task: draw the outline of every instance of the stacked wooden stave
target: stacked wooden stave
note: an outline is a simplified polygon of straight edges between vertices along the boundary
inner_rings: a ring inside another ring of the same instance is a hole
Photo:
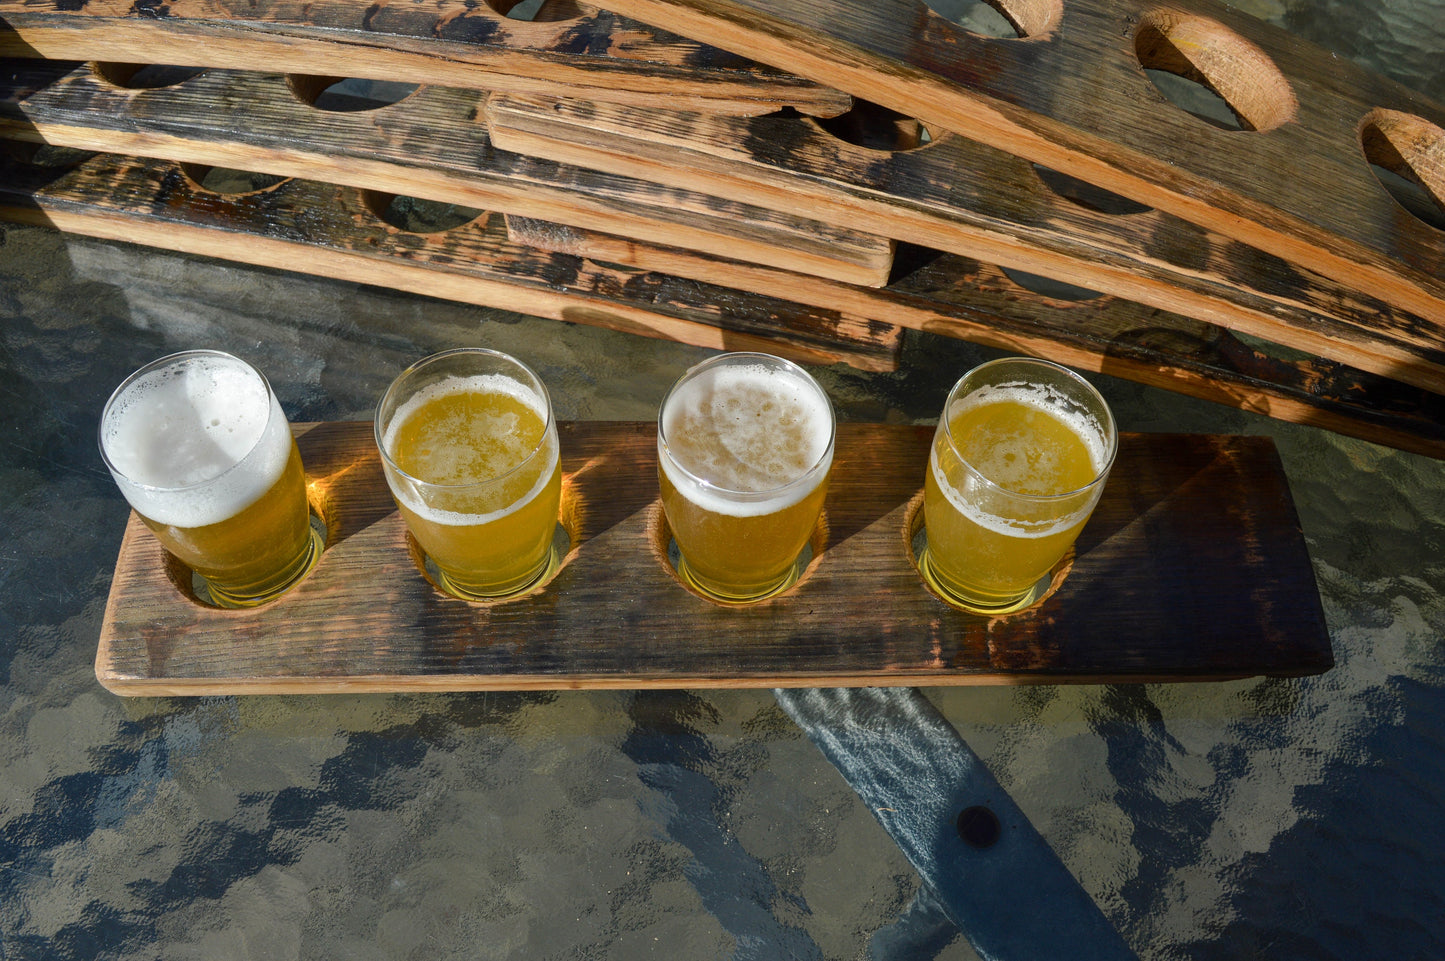
[[[1439,396],[1445,373],[1435,281],[1442,243],[1438,229],[1360,202],[1372,231],[1340,237],[1315,223],[1300,245],[1265,252],[1248,241],[1277,240],[1284,216],[1254,197],[1241,231],[1212,229],[1241,218],[1238,196],[1207,211],[1210,227],[1155,209],[1111,217],[1051,194],[1026,158],[955,135],[929,117],[910,128],[932,133],[921,149],[877,149],[832,138],[850,98],[815,77],[812,82],[594,10],[550,8],[564,19],[515,22],[493,9],[414,15],[360,25],[350,4],[265,5],[242,21],[223,4],[172,5],[160,19],[92,3],[75,13],[0,0],[0,51],[14,57],[1,130],[7,138],[267,172],[502,211],[520,262],[537,266],[524,285],[467,274],[476,247],[371,224],[394,243],[352,243],[348,270],[363,270],[356,251],[407,250],[380,275],[393,285],[720,347],[758,346],[816,363],[841,361],[877,370],[895,363],[902,328],[923,329],[1030,353],[1441,457],[1445,452]],[[805,45],[803,62],[830,80],[868,76],[854,91],[913,106],[919,89],[942,89],[951,112],[966,101],[1009,122],[976,124],[968,133],[998,140],[1157,201],[1183,184],[1124,180],[1110,166],[1142,148],[1078,135],[1079,117],[1049,117],[1033,103],[1001,110],[997,85],[980,93],[934,50],[916,64],[888,58],[891,33],[860,56],[826,29],[771,3],[790,23],[755,17],[741,37],[718,26],[734,3],[620,0],[616,9],[766,55],[757,23]],[[134,227],[163,209],[201,231],[196,215],[142,201],[136,176],[176,196],[177,170],[102,160],[41,185],[10,175],[6,215],[163,244],[164,226]],[[293,187],[305,200],[251,197],[223,228],[192,183],[184,192],[210,218],[205,253],[255,262],[299,263],[276,244],[345,248],[331,225],[313,236],[277,211],[330,198],[355,223],[367,205]],[[300,67],[357,75],[442,79],[456,89],[429,88],[362,116],[305,114],[312,75],[279,76]],[[139,53],[207,66],[261,65],[270,76],[214,70],[174,87],[140,91],[116,82],[121,71],[56,64],[53,58],[132,59]],[[992,265],[999,264],[1104,291],[1105,297],[1071,303],[1022,288]],[[1438,109],[1373,77],[1370,108],[1437,121]],[[918,28],[958,56],[977,54],[978,40],[949,34],[929,11]],[[1357,270],[1334,272],[1311,252],[1324,246],[1334,258],[1360,253]],[[1265,30],[1273,50],[1288,48],[1292,64],[1307,63],[1309,49]],[[1055,135],[1065,144],[1023,146],[1023,129]],[[893,258],[895,243],[921,240],[933,251]],[[421,279],[416,263],[450,271],[445,284]],[[1254,26],[1226,16],[1231,31],[1253,36]],[[886,67],[902,74],[898,90],[886,89]],[[559,275],[591,277],[569,287]]]

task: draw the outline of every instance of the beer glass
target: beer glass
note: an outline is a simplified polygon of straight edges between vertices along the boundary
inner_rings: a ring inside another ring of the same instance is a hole
[[[757,600],[787,589],[799,576],[799,558],[817,522],[826,493],[834,446],[834,413],[826,393],[805,370],[785,360],[758,352],[721,354],[688,370],[672,387],[661,405],[658,427],[659,483],[663,510],[680,554],[677,569],[683,580],[711,599],[732,603]]]
[[[933,439],[924,492],[925,545],[919,557],[919,572],[942,596],[960,608],[983,615],[1018,611],[1036,601],[1048,587],[1047,575],[1069,550],[1097,504],[1118,446],[1113,415],[1101,395],[1078,375],[1054,363],[1027,358],[1006,358],[981,365],[964,375],[949,393]]]
[[[220,607],[251,607],[274,598],[296,584],[312,567],[321,551],[320,535],[312,529],[302,462],[286,418],[264,375],[245,362],[221,351],[193,350],[161,358],[135,372],[118,387],[104,407],[100,425],[100,452],[124,496],[166,549],[203,579],[212,600]]]
[[[553,544],[561,493],[560,445],[548,394],[540,378],[523,363],[503,353],[479,348],[462,348],[433,355],[412,365],[395,379],[380,402],[375,415],[375,435],[389,487],[410,532],[435,569],[436,582],[449,593],[467,600],[495,599],[520,593],[535,584],[555,561]]]

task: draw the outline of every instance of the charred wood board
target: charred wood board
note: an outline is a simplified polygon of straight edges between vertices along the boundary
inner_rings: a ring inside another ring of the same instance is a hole
[[[1264,437],[1124,434],[1105,494],[1050,594],[1024,613],[990,620],[966,616],[933,597],[918,576],[909,547],[932,428],[840,423],[832,477],[812,560],[795,586],[771,600],[746,607],[720,607],[684,589],[666,558],[669,536],[657,499],[655,424],[566,422],[560,426],[564,490],[559,522],[570,544],[553,579],[517,599],[481,605],[438,593],[424,573],[385,485],[369,421],[301,426],[298,439],[318,512],[328,531],[327,549],[309,578],[274,603],[249,611],[221,611],[197,602],[186,575],[133,515],[122,541],[96,653],[97,679],[117,694],[155,695],[568,688],[766,687],[1196,680],[1323,673],[1333,665],[1332,650],[1308,553],[1274,444]]]
[[[1002,40],[973,33],[917,0],[606,0],[608,9],[768,62],[1170,213],[1437,322],[1445,313],[1445,237],[1394,201],[1371,169],[1371,164],[1416,181],[1436,208],[1445,207],[1445,109],[1421,95],[1214,0],[1173,0],[1163,7],[1138,0],[990,0],[1021,36]],[[1237,129],[1225,129],[1176,107],[1151,78],[1150,71],[1198,83],[1221,96]]]
[[[438,232],[432,224],[412,225],[398,215],[396,197],[295,179],[242,193],[224,194],[202,189],[179,164],[98,155],[73,168],[48,168],[7,160],[0,167],[0,219],[53,226],[63,231],[378,286],[721,349],[765,350],[811,364],[845,362],[864,370],[896,369],[903,331],[883,322],[688,280],[605,265],[511,243],[501,217],[483,213],[463,225]]]
[[[661,97],[699,109],[732,114],[759,114],[789,106],[810,114],[831,115],[848,109],[849,96],[785,72],[570,0],[549,0],[531,21],[506,17],[516,1],[365,4],[341,0],[174,0],[162,4],[112,0],[46,0],[0,0],[0,56],[241,69],[574,95],[597,100],[649,104]]]
[[[398,102],[364,110],[330,110],[314,106],[329,80],[215,69],[162,89],[137,89],[120,86],[89,66],[45,61],[10,61],[0,73],[0,137],[317,180],[503,212],[513,212],[636,237],[641,240],[761,262],[853,283],[885,283],[894,245],[886,238],[823,223],[777,209],[734,202],[632,178],[603,174],[497,149],[490,139],[484,115],[485,91],[423,85]]]
[[[629,239],[508,215],[508,236],[524,245],[842,310],[901,326],[1040,357],[1212,401],[1286,421],[1309,425],[1436,458],[1445,458],[1445,397],[1333,362],[1307,358],[1266,343],[1243,339],[1220,327],[1116,298],[1055,284],[959,256],[904,245],[895,258],[894,276],[884,289],[861,288],[676,249],[658,248]]]
[[[1216,327],[1122,302],[1065,302],[1027,290],[985,264],[913,250],[889,289],[874,291],[745,264],[549,226],[529,229],[528,243],[503,245],[498,223],[467,224],[442,233],[438,223],[389,225],[383,218],[406,198],[298,181],[236,197],[198,188],[185,169],[167,163],[99,157],[76,169],[47,169],[13,163],[0,172],[0,216],[95,236],[363,282],[467,302],[504,306],[536,314],[718,348],[767,350],[813,363],[844,362],[863,370],[896,366],[903,328],[909,327],[1047,357],[1287,420],[1310,424],[1437,457],[1445,456],[1445,420],[1441,397],[1328,363],[1267,357]],[[539,246],[571,256],[548,256]]]
[[[835,136],[824,122],[798,117],[726,118],[683,112],[507,95],[490,100],[491,136],[500,147],[527,154],[807,216],[1037,274],[1179,313],[1435,391],[1445,393],[1445,309],[1419,316],[1340,282],[1336,275],[1310,272],[1272,254],[1019,158],[939,129],[924,143],[916,132],[880,151],[867,136],[878,124],[861,122],[863,145]],[[885,130],[896,130],[896,117],[885,117]]]

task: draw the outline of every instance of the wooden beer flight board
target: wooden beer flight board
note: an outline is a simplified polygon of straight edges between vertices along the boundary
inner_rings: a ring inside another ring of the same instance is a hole
[[[40,61],[20,62],[0,79],[0,134],[13,139],[318,180],[510,213],[520,213],[623,234],[639,240],[703,251],[853,283],[876,285],[886,282],[894,247],[889,239],[781,211],[571,167],[496,148],[488,133],[484,91],[423,85],[398,102],[367,110],[335,110],[315,107],[331,79],[211,69],[173,86],[152,89],[123,87],[115,69]]]
[[[1022,35],[1004,40],[974,34],[915,0],[607,0],[608,9],[794,72],[1178,216],[1438,323],[1445,317],[1445,248],[1441,232],[1407,213],[1381,186],[1369,163],[1417,181],[1438,206],[1445,206],[1445,109],[1421,95],[1226,5],[1208,0],[988,0]],[[1241,129],[1222,129],[1176,108],[1150,79],[1148,69],[1176,75],[1214,90],[1229,106]]]
[[[1212,325],[1109,298],[1065,302],[1027,289],[994,267],[957,256],[909,248],[888,288],[865,288],[549,224],[486,216],[450,229],[419,233],[383,219],[389,196],[296,179],[245,194],[220,194],[197,187],[192,167],[98,155],[70,168],[0,161],[0,218],[55,227],[64,231],[354,281],[722,349],[757,349],[809,363],[843,362],[861,369],[895,369],[905,327],[970,340],[1011,352],[1037,355],[1293,422],[1309,424],[1438,458],[1445,457],[1445,398],[1332,363],[1306,358],[1273,356]]]
[[[548,0],[530,21],[511,17],[517,0],[436,0],[430,3],[358,3],[351,0],[140,0],[0,0],[0,57],[104,61],[122,64],[158,64],[270,71],[488,89],[539,92],[645,105],[664,97],[671,103],[722,114],[758,114],[789,106],[810,114],[831,115],[847,110],[852,98],[835,90],[738,56],[569,0]]]
[[[481,118],[483,93],[430,86],[380,110],[342,113],[307,106],[308,79],[214,70],[169,89],[122,88],[82,67],[37,63],[17,71],[0,98],[0,132],[9,137],[300,176],[470,205],[612,234],[629,244],[670,246],[867,287],[887,283],[894,243],[847,225],[866,224],[887,236],[923,240],[965,256],[978,248],[1036,272],[1069,277],[1088,287],[1137,293],[1148,302],[1334,360],[1422,386],[1445,390],[1445,369],[1429,360],[1430,325],[1386,305],[1156,211],[1111,216],[1050,190],[1026,162],[954,136],[921,150],[887,154],[843,142],[805,119],[692,116],[682,133],[667,127],[675,113],[567,102],[564,110],[509,97],[488,109],[500,137],[530,119],[553,128],[607,129],[600,148],[617,163],[622,139],[673,158],[655,168],[605,173],[528,156],[537,143],[520,152],[499,151]],[[860,298],[855,291],[794,276],[782,289],[747,288],[833,310]],[[1143,265],[1129,259],[1131,244],[1151,250]],[[783,210],[790,206],[829,219],[829,224]],[[674,181],[664,186],[642,178],[650,172]],[[715,195],[735,188],[749,192],[727,200]],[[1020,251],[1048,254],[1041,264]],[[684,180],[717,193],[686,189]],[[862,315],[893,319],[864,307]]]
[[[1438,392],[1445,392],[1445,310],[1436,310],[1433,319],[1394,307],[1371,290],[1360,291],[1327,274],[1308,270],[1159,210],[1121,204],[1122,199],[1014,156],[943,130],[914,148],[884,149],[843,141],[815,119],[793,116],[739,118],[534,97],[493,97],[488,104],[492,142],[510,151],[766,207],[786,207],[808,217],[1061,280],[1223,326]]]
[[[0,153],[0,219],[58,228],[67,232],[360,283],[718,349],[770,351],[806,364],[846,363],[864,370],[895,370],[903,331],[878,321],[694,282],[542,251],[508,241],[503,218],[483,212],[452,229],[412,231],[387,221],[397,197],[295,179],[248,193],[222,194],[200,188],[201,169],[97,154],[74,168],[49,168],[6,161]]]
[[[515,600],[472,604],[443,595],[427,580],[385,484],[369,421],[298,426],[313,502],[329,533],[326,551],[307,579],[274,603],[251,611],[220,611],[195,601],[187,572],[170,558],[133,514],[122,541],[98,645],[96,676],[110,690],[128,696],[577,688],[912,685],[1199,680],[1320,673],[1333,666],[1331,646],[1307,549],[1273,441],[1263,437],[1126,434],[1099,505],[1051,593],[1031,610],[992,620],[965,615],[934,597],[916,575],[910,547],[932,427],[840,423],[829,491],[810,566],[788,592],[755,605],[724,608],[683,588],[665,558],[668,535],[657,500],[655,424],[573,422],[560,425],[564,480],[561,522],[570,543],[551,581]]]

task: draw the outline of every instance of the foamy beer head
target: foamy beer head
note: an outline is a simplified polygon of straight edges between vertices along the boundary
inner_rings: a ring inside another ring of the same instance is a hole
[[[718,600],[741,601],[767,596],[787,586],[796,577],[798,557],[816,525],[826,492],[834,445],[834,415],[826,394],[807,372],[793,363],[765,354],[733,353],[720,355],[688,371],[668,393],[658,417],[659,480],[664,511],[681,556],[679,571],[688,583]]]
[[[285,415],[261,374],[239,359],[217,352],[193,351],[166,357],[132,375],[113,395],[103,413],[100,438],[102,453],[122,492],[137,512],[158,524],[197,529],[224,521],[259,499],[281,476],[289,456],[292,439]]]
[[[431,563],[439,586],[466,600],[514,595],[538,582],[556,556],[553,547],[561,489],[560,448],[547,390],[534,372],[509,355],[483,349],[458,349],[426,357],[399,375],[378,406],[374,429],[389,487],[411,534]]]
[[[127,500],[167,549],[206,579],[213,599],[226,606],[249,606],[275,596],[308,571],[320,547],[311,529],[302,467],[287,419],[264,377],[244,361],[219,351],[189,351],[160,359],[134,373],[111,395],[100,420],[100,453]]]

